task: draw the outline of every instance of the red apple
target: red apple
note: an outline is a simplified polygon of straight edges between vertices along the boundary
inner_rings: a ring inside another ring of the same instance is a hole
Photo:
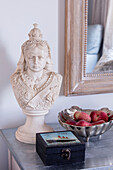
[[[77,122],[76,125],[77,126],[91,126],[92,124],[84,120],[81,120]]]
[[[64,122],[70,125],[76,125],[76,121],[69,119],[71,120],[66,120],[68,121]]]
[[[88,113],[82,112],[77,111],[77,112],[74,113],[74,117],[75,121],[84,120],[88,122],[91,122],[91,118],[90,115],[86,114]]]
[[[104,120],[106,123],[108,121],[108,117],[107,113],[106,113],[102,111],[92,111],[90,115],[92,123],[93,122],[95,122],[100,120]]]
[[[100,120],[91,124],[93,125],[91,126],[101,124],[106,122],[104,120]]]

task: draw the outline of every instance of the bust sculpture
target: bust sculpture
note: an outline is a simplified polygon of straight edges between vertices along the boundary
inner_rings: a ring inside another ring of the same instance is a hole
[[[17,65],[17,68],[15,72],[11,77],[11,82],[15,96],[17,100],[19,105],[23,111],[27,116],[26,122],[23,126],[19,127],[16,133],[16,138],[20,141],[27,143],[35,143],[35,137],[37,132],[44,132],[53,131],[53,129],[45,124],[44,119],[45,114],[47,114],[51,106],[59,95],[61,85],[62,81],[62,75],[58,74],[53,71],[53,65],[51,59],[50,47],[46,41],[42,40],[42,35],[40,31],[37,27],[37,24],[34,24],[34,28],[30,31],[29,36],[29,40],[26,41],[22,46],[22,51],[20,59]]]

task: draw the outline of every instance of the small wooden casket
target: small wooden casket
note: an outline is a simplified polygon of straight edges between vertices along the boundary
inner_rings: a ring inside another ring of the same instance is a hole
[[[59,131],[55,132],[39,133],[36,134],[36,150],[45,165],[51,165],[56,164],[56,165],[74,163],[83,163],[85,159],[85,144],[80,141],[74,134],[74,132],[70,131]]]

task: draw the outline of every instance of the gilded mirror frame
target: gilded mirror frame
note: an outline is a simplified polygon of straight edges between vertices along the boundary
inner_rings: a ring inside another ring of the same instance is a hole
[[[84,95],[104,93],[109,93],[113,92],[113,73],[93,74],[95,73],[86,73],[86,63],[87,43],[87,22],[88,4],[88,0],[65,0],[65,56],[64,85],[64,95],[68,96],[69,95]]]

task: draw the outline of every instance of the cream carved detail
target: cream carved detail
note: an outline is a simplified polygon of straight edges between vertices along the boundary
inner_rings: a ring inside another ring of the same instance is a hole
[[[41,80],[36,83],[30,80],[29,76],[25,73],[24,72],[22,76],[22,73],[15,73],[13,74],[11,82],[12,82],[13,90],[17,100],[21,108],[27,110],[48,110],[54,102],[57,97],[58,97],[60,89],[61,80],[62,80],[61,76],[53,72],[49,72],[51,73],[47,73],[46,78],[47,79],[45,83],[41,86],[40,87],[38,83],[41,83]]]
[[[23,44],[21,48],[22,50],[19,62],[18,62],[16,71],[15,72],[11,77],[11,82],[14,93],[15,96],[19,105],[25,114],[31,116],[28,118],[32,125],[34,120],[34,122],[38,124],[38,120],[39,121],[43,119],[39,116],[46,115],[51,106],[59,95],[61,85],[62,81],[62,76],[59,74],[54,72],[53,69],[53,64],[51,60],[51,57],[50,48],[47,42],[43,40],[42,39],[42,35],[40,31],[37,27],[37,24],[34,24],[34,28],[30,31],[29,36],[29,40],[28,40]],[[17,139],[23,142],[30,143],[36,143],[32,140],[32,138],[30,142],[27,138],[23,139],[22,134],[24,137],[26,130],[27,127],[28,128],[28,124],[25,123],[25,124],[21,130],[19,128],[16,134]],[[46,130],[47,132],[47,127],[43,127],[46,126],[44,121],[43,123],[38,130],[37,126],[36,128],[32,130],[35,132],[41,132]],[[30,117],[34,116],[35,114],[35,117],[39,117],[36,122],[33,118],[32,122],[30,119]],[[35,141],[35,136],[34,139]]]

